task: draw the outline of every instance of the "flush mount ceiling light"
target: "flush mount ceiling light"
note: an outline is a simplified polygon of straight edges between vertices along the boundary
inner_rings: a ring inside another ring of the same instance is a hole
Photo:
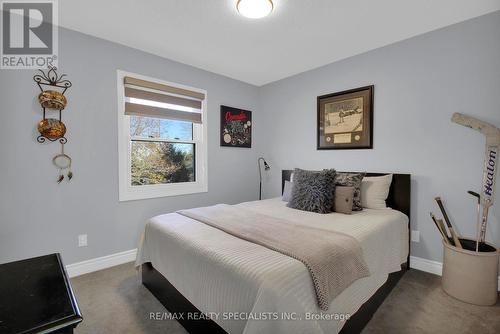
[[[262,18],[270,14],[273,9],[273,2],[270,0],[238,0],[236,6],[239,13],[245,17],[255,19]]]

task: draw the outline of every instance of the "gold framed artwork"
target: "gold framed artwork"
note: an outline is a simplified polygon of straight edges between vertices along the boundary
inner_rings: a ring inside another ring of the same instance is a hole
[[[354,89],[325,95],[317,97],[317,149],[371,149],[373,145],[373,97],[374,85]]]

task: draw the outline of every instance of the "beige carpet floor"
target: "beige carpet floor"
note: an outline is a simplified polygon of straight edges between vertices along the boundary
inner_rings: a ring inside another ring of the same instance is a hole
[[[445,294],[440,287],[440,277],[411,269],[404,276],[379,309],[362,334],[445,333],[455,334],[466,333],[500,334],[500,302],[494,307],[482,307],[470,305],[459,301]],[[164,308],[141,283],[132,263],[73,278],[71,282],[84,318],[76,330],[76,334],[152,333],[182,334],[186,332],[181,325],[174,320],[150,320],[150,312],[167,312]]]

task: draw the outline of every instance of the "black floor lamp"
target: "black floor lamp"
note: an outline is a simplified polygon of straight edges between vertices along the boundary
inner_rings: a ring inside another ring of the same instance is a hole
[[[261,200],[262,196],[262,178],[261,165],[260,161],[263,161],[264,167],[264,168],[267,172],[270,168],[270,167],[262,156],[258,158],[259,176],[259,200]]]

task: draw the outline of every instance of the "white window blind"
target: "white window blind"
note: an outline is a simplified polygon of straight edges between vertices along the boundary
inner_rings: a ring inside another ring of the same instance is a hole
[[[159,118],[183,121],[202,124],[202,102],[205,98],[204,94],[199,92],[135,78],[126,76],[124,77],[125,97],[125,115]]]

